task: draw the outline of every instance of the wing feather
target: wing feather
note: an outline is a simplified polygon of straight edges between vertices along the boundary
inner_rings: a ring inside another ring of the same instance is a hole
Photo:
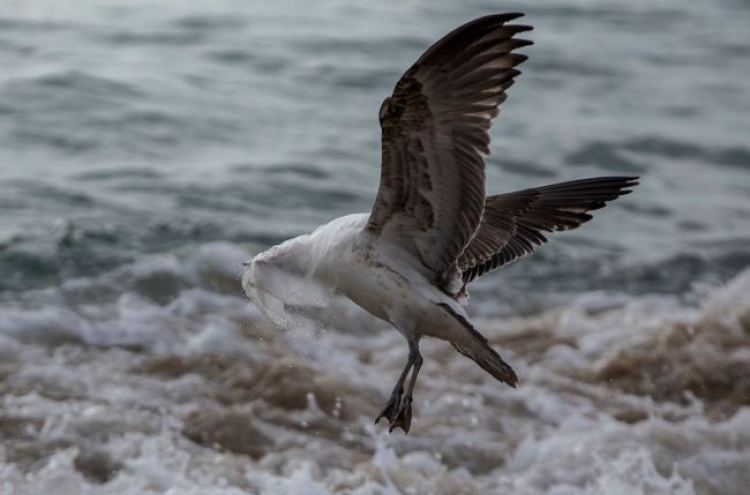
[[[630,188],[638,184],[636,177],[602,177],[567,182],[488,197],[485,206],[484,215],[477,233],[460,257],[458,263],[465,284],[486,273],[501,267],[531,253],[539,246],[547,242],[547,237],[542,233],[573,229],[588,221],[593,217],[587,212],[605,207],[607,202],[631,192]]]
[[[380,111],[382,138],[382,159],[381,180],[374,207],[366,227],[367,231],[400,245],[416,255],[438,283],[445,283],[456,270],[458,257],[469,243],[479,227],[485,205],[485,165],[481,155],[489,153],[491,120],[498,114],[498,107],[506,98],[505,92],[520,72],[514,67],[526,60],[525,56],[511,52],[532,42],[513,37],[519,33],[530,30],[529,26],[507,24],[523,14],[502,14],[482,17],[457,28],[429,48],[399,80],[391,96],[385,99]]]

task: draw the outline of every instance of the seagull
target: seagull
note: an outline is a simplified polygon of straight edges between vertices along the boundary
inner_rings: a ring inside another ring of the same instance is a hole
[[[381,181],[371,213],[347,215],[261,253],[245,264],[241,285],[263,313],[280,326],[286,326],[285,308],[298,306],[325,307],[335,295],[347,298],[369,313],[395,327],[408,342],[408,359],[384,407],[375,420],[387,419],[391,433],[397,427],[408,433],[411,425],[413,393],[423,360],[418,345],[423,336],[443,339],[499,381],[515,388],[518,376],[471,323],[464,308],[468,298],[467,285],[479,277],[527,255],[547,241],[546,233],[573,229],[593,218],[588,212],[601,208],[638,184],[637,177],[602,177],[577,180],[486,197],[484,155],[489,154],[491,124],[519,72],[516,67],[528,58],[514,51],[533,43],[515,36],[531,30],[530,26],[512,23],[524,14],[508,13],[483,16],[458,27],[431,46],[403,75],[379,109],[382,143]]]

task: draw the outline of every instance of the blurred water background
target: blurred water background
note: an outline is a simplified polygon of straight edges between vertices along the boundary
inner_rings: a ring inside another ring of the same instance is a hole
[[[687,1],[552,0],[547,2],[279,0],[275,2],[1,1],[0,6],[0,435],[0,493],[94,493],[292,493],[743,494],[750,480],[750,167],[750,6],[741,0]],[[441,342],[424,343],[426,363],[417,392],[413,431],[407,438],[369,426],[405,360],[406,346],[399,334],[347,310],[283,333],[271,328],[239,291],[240,264],[253,253],[344,214],[369,211],[378,185],[380,150],[377,110],[403,71],[436,39],[473,16],[502,11],[526,11],[534,47],[493,128],[493,155],[487,160],[489,194],[596,175],[641,175],[641,185],[575,232],[560,234],[536,254],[474,284],[471,310],[479,327],[519,370],[520,389],[505,389]]]

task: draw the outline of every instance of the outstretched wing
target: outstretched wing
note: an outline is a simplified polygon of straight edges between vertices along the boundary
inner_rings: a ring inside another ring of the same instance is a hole
[[[489,128],[515,77],[520,73],[515,67],[528,58],[512,51],[532,43],[513,37],[518,33],[530,30],[528,26],[506,24],[523,14],[502,14],[482,17],[463,25],[447,35],[428,49],[397,83],[392,95],[383,102],[380,112],[382,135],[382,163],[381,180],[374,207],[366,227],[368,231],[400,245],[420,258],[439,283],[455,270],[457,259],[479,227],[485,205],[485,166],[481,155],[489,152]]]
[[[561,183],[488,197],[480,226],[475,236],[460,256],[458,263],[465,285],[480,276],[529,254],[537,247],[545,243],[548,239],[541,233],[573,229],[593,218],[587,212],[605,207],[607,202],[632,191],[628,189],[638,184],[637,177],[603,177]]]

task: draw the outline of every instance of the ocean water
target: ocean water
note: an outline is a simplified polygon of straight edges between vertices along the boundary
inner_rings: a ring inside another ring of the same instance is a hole
[[[750,81],[750,7],[746,2],[553,0],[548,2],[398,1],[155,2],[114,0],[79,2],[0,0],[0,494],[481,494],[558,495],[745,494],[750,481]],[[399,333],[343,304],[303,317],[287,332],[272,327],[240,292],[242,262],[265,248],[344,214],[369,211],[377,188],[380,150],[377,110],[402,72],[436,39],[473,16],[502,11],[525,11],[535,45],[522,50],[531,56],[494,125],[487,191],[493,193],[595,175],[640,175],[642,184],[576,231],[559,234],[535,254],[474,284],[470,309],[476,325],[519,371],[519,389],[506,388],[443,342],[423,341],[425,362],[416,391],[412,429],[408,436],[372,424],[405,360],[407,346]]]

